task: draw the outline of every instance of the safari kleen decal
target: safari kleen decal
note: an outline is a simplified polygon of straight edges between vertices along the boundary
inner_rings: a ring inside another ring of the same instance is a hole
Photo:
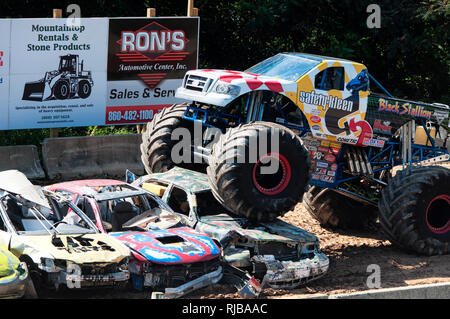
[[[299,93],[298,98],[298,106],[304,112],[308,119],[314,137],[339,142],[364,146],[377,143],[371,141],[373,134],[373,130],[370,124],[365,119],[367,108],[367,102],[369,86],[369,79],[367,70],[363,65],[349,62],[345,63],[330,63],[324,62],[308,74],[302,77],[298,82]],[[316,75],[328,67],[343,67],[345,80],[343,91],[334,89],[328,90],[316,89],[314,83]]]
[[[313,104],[316,105],[321,106],[325,109],[330,108],[347,111],[352,111],[353,107],[353,102],[341,99],[336,96],[330,96],[319,94],[314,91],[310,92],[302,92],[301,90],[299,100],[303,103]]]

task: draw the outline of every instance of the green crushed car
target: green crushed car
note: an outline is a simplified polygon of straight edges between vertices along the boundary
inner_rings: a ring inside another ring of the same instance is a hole
[[[26,266],[22,263],[12,253],[7,250],[7,247],[0,245],[0,298],[20,298],[24,296],[27,284],[28,276],[28,272]]]
[[[148,190],[158,195],[178,214],[184,224],[210,236],[222,245],[225,260],[231,265],[247,271],[261,282],[261,287],[267,287],[282,289],[292,289],[322,276],[327,272],[329,265],[329,258],[321,252],[318,239],[315,235],[278,219],[274,221],[254,223],[245,218],[232,215],[219,203],[213,195],[209,184],[207,175],[181,168],[176,167],[166,172],[152,174],[137,178],[131,172],[127,172],[127,182],[134,180],[133,184]]]

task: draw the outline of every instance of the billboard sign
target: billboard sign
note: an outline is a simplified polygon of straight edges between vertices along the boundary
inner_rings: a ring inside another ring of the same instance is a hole
[[[13,129],[66,127],[119,124],[144,123],[152,120],[154,113],[164,107],[179,102],[174,96],[176,88],[180,86],[186,70],[197,68],[197,57],[199,22],[199,17],[184,17],[180,18],[82,18],[78,26],[67,25],[67,19],[4,19],[0,20],[0,130]]]

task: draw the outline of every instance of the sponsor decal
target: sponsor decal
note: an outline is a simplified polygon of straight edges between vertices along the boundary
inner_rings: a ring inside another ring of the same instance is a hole
[[[329,152],[329,148],[325,147],[318,147],[318,151],[325,153],[328,153]]]
[[[316,180],[320,180],[320,176],[322,175],[316,174],[312,174],[311,177],[311,179]]]
[[[0,84],[4,83],[3,82],[3,78],[0,77]]]
[[[319,141],[315,139],[305,139],[304,141],[307,146],[320,146],[320,141]]]
[[[2,58],[4,54],[4,52],[2,51],[0,51],[0,67],[4,65],[3,64]]]
[[[328,168],[328,163],[324,162],[322,162],[318,161],[316,164],[316,166],[324,168]]]
[[[314,135],[319,138],[326,138],[327,135],[320,132],[314,132]]]
[[[331,183],[334,181],[334,177],[332,176],[324,175],[323,174],[320,178],[321,181]]]
[[[438,124],[440,125],[443,121],[449,117],[449,113],[444,111],[435,110],[433,114],[433,115],[436,119]]]
[[[373,127],[374,131],[376,131],[380,133],[391,134],[392,132],[392,127],[389,125],[392,124],[388,121],[375,120]]]
[[[326,155],[324,159],[328,162],[335,162],[336,158],[334,155],[329,154],[327,155]]]
[[[313,151],[312,153],[311,151],[311,158],[316,160],[320,160],[324,157],[324,153],[323,155],[322,153],[317,151]]]
[[[331,170],[336,171],[338,167],[338,165],[336,164],[332,164],[330,167]]]
[[[333,176],[333,178],[336,174],[336,172],[334,171],[328,171],[327,174],[329,176]]]
[[[360,146],[364,145],[364,139],[367,138],[371,138],[373,133],[372,129],[370,125],[367,121],[363,120],[354,122],[356,121],[353,117],[349,122],[349,127],[351,131],[355,133],[359,131],[361,131],[361,132],[358,139],[356,144]]]
[[[407,115],[415,117],[422,118],[431,119],[431,111],[426,110],[425,107],[418,105],[413,106],[410,102],[400,103],[397,100],[394,105],[388,102],[390,101],[380,98],[378,101],[378,111],[391,112],[401,115]]]
[[[330,142],[328,141],[321,141],[321,146],[328,147],[330,146]]]
[[[338,148],[332,147],[331,150],[332,153],[336,155],[339,153],[340,149],[341,148]]]
[[[332,141],[336,141],[337,139],[337,137],[336,136],[328,135],[326,136],[327,140]]]
[[[340,148],[341,146],[341,144],[339,143],[330,143],[330,147],[336,148]]]
[[[305,92],[301,91],[299,100],[301,103],[312,104],[322,106],[324,110],[330,108],[338,110],[348,111],[352,111],[353,105],[353,101],[345,100],[335,96],[330,96],[326,95],[318,94],[313,90],[312,92]]]
[[[343,142],[351,144],[356,144],[358,141],[358,139],[350,137],[342,136],[338,136],[337,139],[338,142]]]
[[[324,168],[316,168],[315,172],[316,174],[320,174],[322,175],[326,174],[327,170]]]
[[[371,146],[381,148],[383,148],[385,144],[385,141],[381,139],[368,139],[366,144],[364,145]]]
[[[321,130],[321,127],[318,125],[312,125],[312,127],[310,127],[314,130]]]
[[[321,122],[321,118],[318,116],[311,116],[310,119],[311,122],[314,123],[319,123]]]

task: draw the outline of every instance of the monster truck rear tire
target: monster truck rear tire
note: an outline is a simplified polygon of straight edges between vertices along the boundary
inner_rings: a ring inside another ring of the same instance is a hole
[[[290,130],[280,125],[266,122],[253,122],[229,129],[218,140],[214,145],[210,156],[207,172],[213,193],[224,206],[233,213],[255,221],[270,221],[292,209],[301,200],[309,179],[309,162],[307,153],[300,139]],[[271,161],[278,165],[274,167],[276,171],[262,174],[263,165],[270,165]],[[279,146],[278,151],[271,141],[271,135],[278,136]],[[259,146],[260,141],[266,137],[267,148]]]
[[[397,173],[382,191],[382,197],[379,203],[380,221],[382,229],[387,235],[390,241],[408,250],[427,255],[446,254],[450,253],[450,169],[438,166],[426,166],[422,167],[409,167]]]
[[[146,131],[142,135],[142,142],[140,146],[141,152],[141,159],[148,174],[149,173],[155,173],[167,171],[174,166],[171,156],[172,147],[179,141],[171,140],[172,133],[175,129],[183,126],[183,116],[187,107],[187,104],[175,104],[162,110],[162,111],[155,115],[152,121],[148,122]]]
[[[372,230],[376,228],[376,222],[378,213],[378,209],[374,206],[362,203],[333,190],[316,186],[311,186],[304,196],[303,201],[305,208],[312,217],[318,221],[324,228],[336,228],[358,230]]]

